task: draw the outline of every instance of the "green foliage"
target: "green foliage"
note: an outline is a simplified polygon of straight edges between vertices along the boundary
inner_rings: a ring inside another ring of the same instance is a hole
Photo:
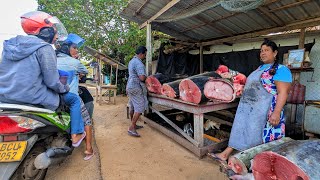
[[[59,18],[67,29],[69,33],[75,33],[87,40],[85,44],[106,54],[113,58],[123,61],[127,64],[134,54],[135,48],[140,45],[145,45],[146,36],[145,29],[140,30],[137,24],[124,19],[119,14],[127,4],[129,0],[53,0],[38,0],[38,10],[46,12]],[[88,55],[84,54],[89,58],[93,58]]]

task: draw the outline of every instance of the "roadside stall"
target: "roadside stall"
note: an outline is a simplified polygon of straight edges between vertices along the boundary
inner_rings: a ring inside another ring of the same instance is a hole
[[[155,76],[159,75],[151,75],[152,48],[152,30],[160,31],[174,37],[168,41],[177,46],[166,50],[170,54],[164,54],[162,48],[158,61],[157,72],[171,77],[179,75],[186,75],[191,78],[196,74],[213,71],[217,72],[220,65],[225,65],[237,73],[241,73],[247,76],[260,65],[259,53],[260,45],[264,38],[274,39],[295,39],[289,43],[279,44],[280,63],[286,63],[290,68],[296,81],[300,81],[300,73],[304,79],[310,79],[310,72],[314,76],[320,69],[315,70],[310,61],[316,63],[319,59],[314,57],[316,53],[312,53],[312,46],[318,46],[316,39],[306,44],[306,36],[311,37],[319,35],[320,15],[320,3],[316,0],[301,1],[289,0],[285,2],[279,0],[235,1],[225,1],[221,0],[203,1],[184,0],[158,1],[132,0],[120,15],[139,24],[141,28],[147,27],[147,47],[148,51],[146,64],[148,75]],[[166,123],[162,124],[154,121],[152,116],[146,115],[142,118],[149,124],[173,139],[200,157],[209,151],[215,151],[227,146],[227,140],[209,136],[211,143],[204,143],[208,134],[204,133],[204,124],[210,119],[217,123],[232,126],[232,121],[228,121],[216,115],[228,116],[237,105],[238,98],[224,102],[214,100],[198,103],[187,102],[181,99],[173,98],[149,90],[149,99],[151,112],[162,118]],[[298,66],[289,66],[285,54],[295,49],[302,49],[310,54],[310,59],[303,57]],[[172,115],[182,113],[192,114],[193,126],[193,135],[188,134],[188,130],[184,131]],[[295,107],[286,108],[293,129],[301,129],[301,124],[297,123],[296,117],[300,117],[296,112]],[[317,100],[319,96],[307,95],[310,99]],[[165,84],[158,79],[161,87]],[[245,48],[239,46],[236,44],[244,44]],[[158,84],[153,80],[151,84]],[[171,109],[168,114],[166,109]],[[169,124],[171,128],[163,124]]]
[[[96,71],[97,81],[95,85],[94,86],[96,90],[95,97],[96,102],[100,105],[104,104],[105,103],[110,103],[115,104],[116,102],[116,98],[118,79],[118,70],[123,70],[127,69],[127,67],[121,63],[109,57],[104,54],[99,52],[91,47],[85,46],[84,49],[85,51],[94,57],[97,58],[97,64]],[[102,70],[104,66],[110,66],[110,75],[108,76],[109,80],[110,81],[106,81],[106,77],[102,72]],[[114,72],[115,70],[115,78],[114,75],[113,70]],[[115,81],[114,82],[111,80],[115,79]],[[107,82],[109,83],[104,83]]]

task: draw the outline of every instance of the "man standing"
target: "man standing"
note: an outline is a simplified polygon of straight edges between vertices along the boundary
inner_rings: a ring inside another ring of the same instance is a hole
[[[127,94],[129,97],[129,105],[131,120],[132,123],[128,130],[128,134],[135,137],[139,137],[141,136],[137,133],[136,129],[140,128],[143,126],[138,126],[136,125],[137,121],[142,113],[145,111],[147,103],[146,92],[146,88],[144,83],[146,78],[146,74],[145,67],[142,61],[146,56],[147,49],[143,46],[139,46],[136,51],[136,55],[130,60],[128,67],[129,72],[129,76],[126,88]]]

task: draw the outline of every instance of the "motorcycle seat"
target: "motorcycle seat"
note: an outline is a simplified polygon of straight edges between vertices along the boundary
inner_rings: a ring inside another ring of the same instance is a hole
[[[28,105],[30,104],[26,105],[16,104],[4,103],[0,103],[0,112],[5,110],[6,111],[15,111],[20,110],[18,111],[34,112],[47,113],[51,114],[55,113],[54,111],[47,109],[39,107],[37,107],[33,105]]]

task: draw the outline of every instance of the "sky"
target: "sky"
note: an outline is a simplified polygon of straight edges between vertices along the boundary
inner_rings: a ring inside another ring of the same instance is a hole
[[[3,41],[12,37],[14,37],[17,35],[23,35],[25,34],[22,29],[20,23],[20,16],[25,13],[31,11],[37,10],[37,5],[38,5],[36,0],[1,0],[0,13],[0,20],[1,24],[0,29],[0,51],[2,54],[3,45]]]

